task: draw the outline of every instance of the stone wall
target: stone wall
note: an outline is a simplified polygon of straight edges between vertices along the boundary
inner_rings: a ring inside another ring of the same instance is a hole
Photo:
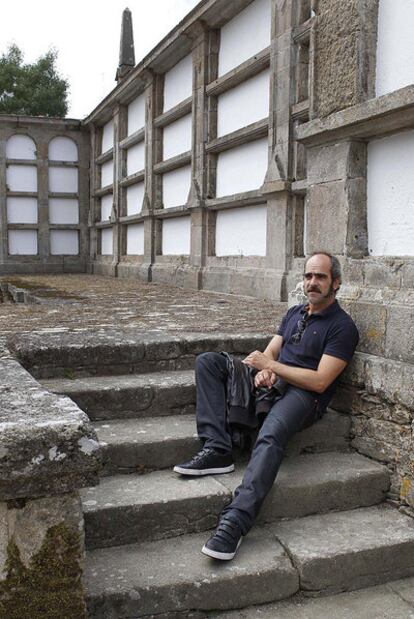
[[[0,618],[5,619],[18,619],[25,617],[44,619],[56,617],[56,607],[67,619],[81,619],[87,616],[81,579],[84,557],[84,534],[83,515],[78,488],[97,482],[99,444],[87,416],[68,398],[55,396],[43,389],[11,356],[7,349],[0,346],[0,432],[1,436],[0,459]]]
[[[88,222],[89,176],[89,132],[83,129],[80,121],[1,115],[0,120],[0,273],[67,272],[85,272],[89,245]]]

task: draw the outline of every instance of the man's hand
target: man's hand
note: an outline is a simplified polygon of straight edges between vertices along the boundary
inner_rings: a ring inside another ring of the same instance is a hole
[[[272,361],[268,356],[261,352],[256,350],[248,355],[242,362],[258,370],[271,370],[269,366],[272,362]]]
[[[264,386],[270,389],[276,381],[277,377],[275,373],[269,370],[260,370],[255,376],[254,381],[255,387],[260,387]]]

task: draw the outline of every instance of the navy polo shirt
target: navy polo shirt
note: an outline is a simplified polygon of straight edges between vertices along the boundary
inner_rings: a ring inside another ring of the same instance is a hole
[[[277,333],[283,337],[283,344],[278,360],[287,365],[309,369],[316,371],[323,353],[338,358],[347,362],[351,360],[359,340],[359,334],[356,326],[352,319],[340,306],[336,300],[329,306],[320,312],[309,315],[307,311],[307,305],[297,305],[289,309],[282,321]],[[334,394],[338,380],[337,378],[323,394],[314,394],[318,398],[321,411],[325,409]],[[306,325],[300,341],[297,345],[291,341],[292,335],[298,331],[298,322],[306,318]]]

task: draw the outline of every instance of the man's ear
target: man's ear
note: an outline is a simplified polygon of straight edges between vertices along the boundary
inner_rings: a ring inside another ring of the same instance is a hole
[[[339,278],[337,278],[333,280],[333,285],[332,283],[335,292],[337,292],[337,291],[340,287]]]

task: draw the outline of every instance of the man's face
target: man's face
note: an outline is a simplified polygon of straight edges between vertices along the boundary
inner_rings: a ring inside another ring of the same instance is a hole
[[[317,307],[324,307],[330,304],[334,298],[336,289],[338,288],[338,280],[332,280],[331,271],[331,261],[329,257],[322,254],[317,254],[308,260],[305,267],[304,282],[304,291],[310,304]]]

